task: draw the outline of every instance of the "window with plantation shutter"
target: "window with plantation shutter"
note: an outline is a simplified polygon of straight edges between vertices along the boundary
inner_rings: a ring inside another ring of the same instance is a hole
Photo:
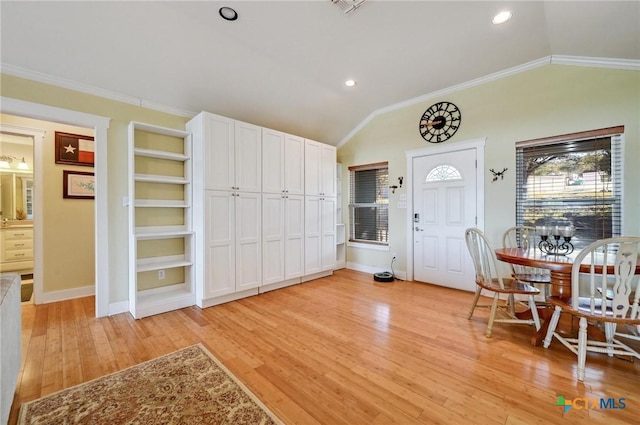
[[[349,207],[350,221],[350,242],[357,242],[384,245],[388,245],[388,205],[389,199],[388,194],[389,190],[388,177],[388,162],[349,167],[350,177]]]
[[[616,127],[543,139],[534,140],[516,143],[517,177],[516,225],[534,226],[541,225],[573,225],[577,230],[572,242],[576,248],[581,248],[595,240],[622,235],[622,155],[624,126]]]

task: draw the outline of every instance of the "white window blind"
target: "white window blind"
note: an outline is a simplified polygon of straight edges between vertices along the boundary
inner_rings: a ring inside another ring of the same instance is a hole
[[[350,177],[349,205],[350,219],[350,241],[366,243],[388,245],[388,195],[389,191],[388,176],[388,163],[381,163],[349,167]]]
[[[545,225],[573,225],[577,230],[572,242],[576,248],[581,248],[595,240],[622,235],[622,167],[623,127],[615,127],[609,129],[605,129],[525,142],[516,143],[517,177],[516,224],[530,226]]]

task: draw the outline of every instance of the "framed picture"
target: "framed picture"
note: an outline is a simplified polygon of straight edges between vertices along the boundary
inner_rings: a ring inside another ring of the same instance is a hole
[[[79,135],[60,132],[55,132],[55,163],[62,164],[94,167],[94,138],[90,136]]]
[[[93,172],[83,172],[63,170],[63,198],[74,199],[94,199],[95,195],[95,177]]]

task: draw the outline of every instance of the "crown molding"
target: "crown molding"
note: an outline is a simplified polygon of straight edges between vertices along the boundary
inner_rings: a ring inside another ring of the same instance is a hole
[[[640,60],[620,59],[586,57],[558,55],[551,55],[551,64],[577,66],[594,67],[631,70],[640,70]]]
[[[556,55],[551,55],[517,66],[447,88],[375,110],[363,120],[337,144],[337,148],[344,146],[349,140],[377,116],[401,109],[436,98],[477,86],[546,65],[563,65],[619,69],[636,70],[640,70],[640,61],[635,60],[583,57]]]
[[[184,117],[191,118],[198,114],[197,113],[179,108],[173,107],[132,96],[62,78],[43,73],[12,65],[2,63],[0,66],[0,73],[30,80],[63,88],[132,105]]]

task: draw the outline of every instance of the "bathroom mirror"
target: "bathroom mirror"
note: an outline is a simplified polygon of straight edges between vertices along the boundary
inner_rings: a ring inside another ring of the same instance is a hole
[[[2,220],[33,220],[33,175],[30,173],[5,172],[0,170],[0,215]]]

